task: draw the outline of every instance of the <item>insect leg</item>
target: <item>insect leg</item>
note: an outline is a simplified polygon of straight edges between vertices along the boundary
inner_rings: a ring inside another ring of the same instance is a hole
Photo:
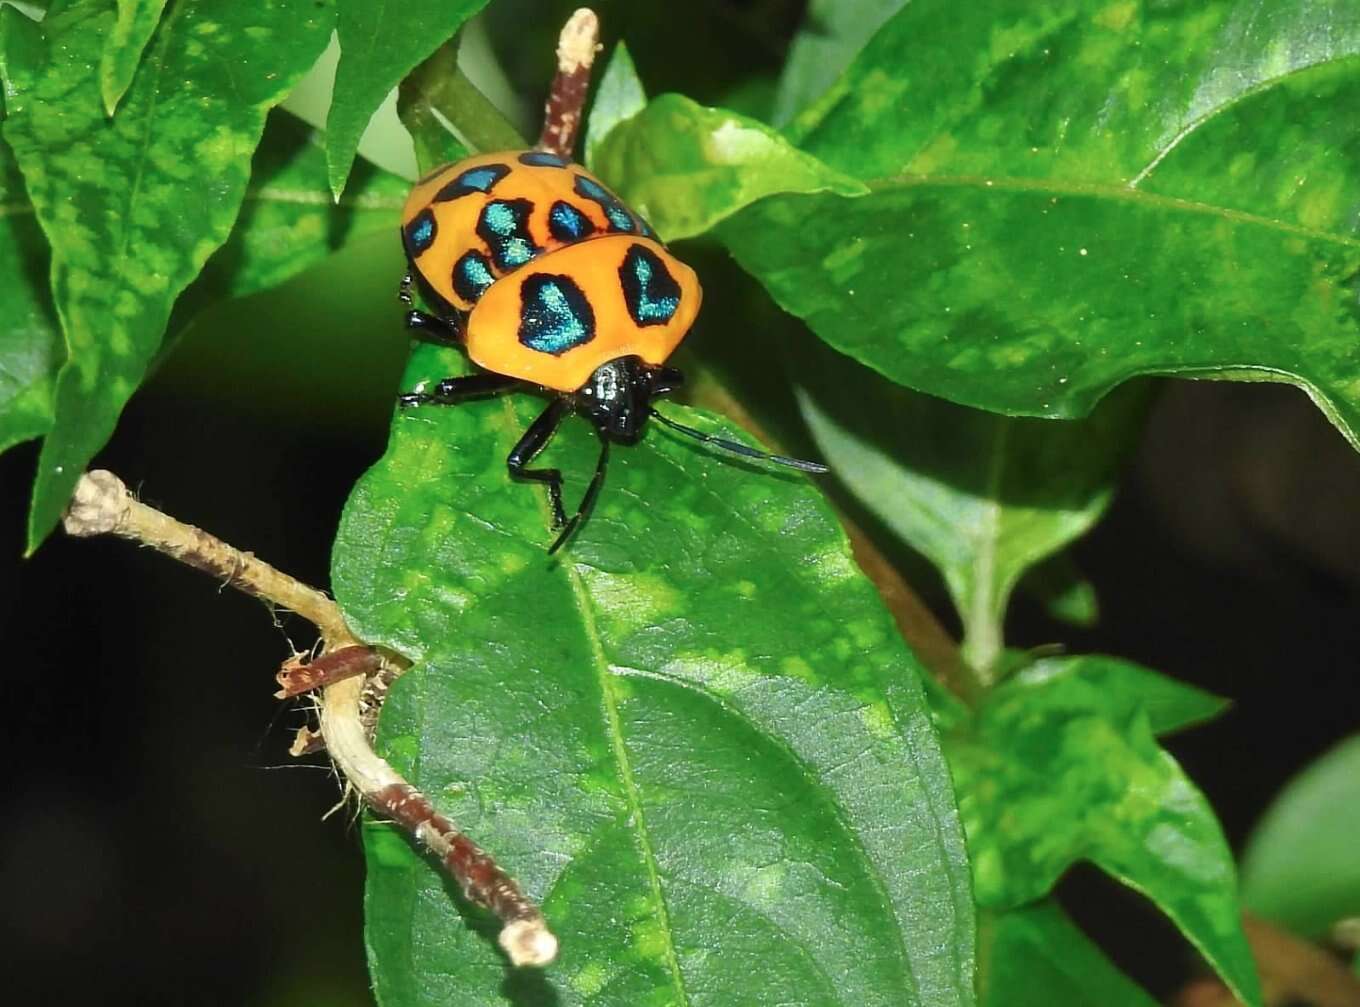
[[[554,528],[559,528],[567,523],[562,501],[562,476],[558,469],[528,469],[524,467],[547,445],[571,407],[567,399],[558,398],[533,422],[507,458],[507,466],[512,477],[542,482],[547,485],[554,514]]]
[[[461,345],[463,338],[462,326],[454,320],[443,318],[415,308],[412,292],[413,274],[408,271],[399,283],[398,300],[408,308],[404,319],[407,327],[430,341],[446,345]]]
[[[549,549],[550,556],[558,550],[589,515],[602,486],[608,462],[609,450],[609,441],[602,437],[600,450],[595,471],[576,513],[562,530]]]
[[[470,375],[446,378],[436,383],[432,390],[406,393],[399,396],[398,402],[401,407],[406,408],[424,404],[441,405],[454,405],[477,398],[483,398],[508,391],[522,383],[517,379],[490,373],[479,373]]]

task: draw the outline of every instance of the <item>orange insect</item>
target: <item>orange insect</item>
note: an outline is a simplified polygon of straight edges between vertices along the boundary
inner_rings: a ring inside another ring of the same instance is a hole
[[[529,386],[557,393],[509,454],[506,462],[512,477],[546,483],[559,534],[549,551],[557,551],[589,512],[604,480],[610,442],[636,443],[649,416],[678,431],[733,452],[816,472],[827,471],[822,465],[765,453],[684,426],[659,414],[650,403],[682,385],[683,375],[665,362],[691,328],[703,296],[696,274],[661,245],[650,227],[584,168],[546,151],[511,151],[476,156],[439,169],[416,184],[403,210],[403,243],[411,269],[402,283],[402,299],[410,306],[413,278],[435,314],[409,310],[407,324],[441,340],[461,344],[484,373],[442,379],[431,389],[401,395],[401,406],[448,405]],[[573,410],[588,417],[602,441],[595,473],[575,515],[568,521],[563,507],[560,471],[527,467]]]

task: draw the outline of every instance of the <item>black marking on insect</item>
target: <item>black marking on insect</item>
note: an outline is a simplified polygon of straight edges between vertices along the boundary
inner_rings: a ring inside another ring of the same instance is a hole
[[[518,159],[522,165],[565,168],[569,163],[566,159],[556,154],[544,151],[530,151],[519,155]]]
[[[457,260],[453,268],[452,283],[455,292],[466,301],[476,303],[495,280],[489,260],[483,254],[474,249],[466,252]]]
[[[581,240],[593,234],[595,230],[594,224],[578,209],[569,203],[559,200],[552,204],[548,216],[549,230],[553,237],[559,241],[569,243]]]
[[[626,307],[634,322],[641,327],[665,324],[673,317],[680,304],[681,288],[659,257],[642,244],[630,246],[619,269],[619,275]]]
[[[502,164],[489,164],[467,169],[444,186],[432,197],[432,202],[441,202],[450,201],[474,193],[488,194],[499,181],[511,172],[511,166]]]
[[[521,321],[518,333],[519,342],[533,350],[558,355],[590,341],[595,335],[595,317],[588,298],[574,280],[567,275],[537,274],[525,279],[521,289]]]
[[[541,252],[541,248],[534,243],[529,227],[529,217],[533,209],[533,203],[527,199],[493,200],[487,203],[478,219],[475,232],[485,240],[492,253],[492,257],[498,268],[503,271],[513,270],[525,264]]]
[[[403,235],[408,255],[413,258],[418,256],[425,251],[433,244],[437,231],[437,222],[431,209],[427,208],[410,221],[405,229]]]
[[[592,180],[582,175],[575,175],[574,190],[580,195],[595,202],[600,205],[610,223],[611,231],[627,233],[635,230],[634,220],[628,210],[614,195]]]

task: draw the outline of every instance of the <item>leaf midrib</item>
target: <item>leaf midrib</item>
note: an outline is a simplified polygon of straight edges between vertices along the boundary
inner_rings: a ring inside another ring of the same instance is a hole
[[[1153,208],[1215,217],[1235,223],[1251,225],[1350,248],[1360,249],[1360,238],[1341,235],[1240,210],[1173,196],[1151,193],[1124,185],[1004,176],[913,174],[903,174],[865,182],[871,194],[916,188],[964,188],[1009,192],[1030,192],[1043,195],[1109,199]]]
[[[592,657],[600,689],[606,731],[629,811],[629,820],[638,842],[653,901],[657,908],[665,939],[665,961],[681,1004],[691,1003],[679,965],[674,943],[669,909],[662,890],[656,859],[622,729],[618,708],[618,698],[612,683],[613,670],[607,659],[587,589],[576,567],[564,556],[558,560],[572,595]],[[510,395],[501,397],[502,410],[508,419],[507,431],[514,430],[519,421]],[[545,519],[551,521],[547,490],[542,488],[534,494]]]
[[[637,841],[640,847],[650,889],[665,935],[665,960],[681,1003],[690,1003],[674,945],[670,912],[662,888],[655,855],[638,788],[632,772],[631,757],[628,753],[618,709],[618,698],[613,682],[614,672],[606,657],[587,590],[576,567],[563,563],[564,571],[582,622],[582,630],[588,641],[595,664],[610,745],[623,787]]]
[[[997,558],[1005,515],[999,499],[1007,461],[1007,446],[1012,425],[1006,417],[997,416],[993,422],[995,427],[983,490],[981,514],[970,572],[972,576],[971,594],[965,615],[965,637],[963,648],[976,672],[990,681],[1001,649],[1001,632],[998,624],[1001,593],[996,582]]]

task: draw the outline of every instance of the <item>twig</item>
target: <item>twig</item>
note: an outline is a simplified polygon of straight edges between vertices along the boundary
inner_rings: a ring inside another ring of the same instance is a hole
[[[111,472],[99,470],[82,475],[63,522],[67,533],[77,537],[111,534],[141,542],[183,563],[210,574],[237,590],[301,615],[315,625],[330,648],[358,643],[349,632],[335,603],[321,591],[308,587],[246,552],[232,548],[205,531],[183,523],[134,499],[123,483]]]
[[[367,646],[350,646],[333,650],[305,663],[300,657],[288,660],[281,667],[276,677],[281,687],[275,694],[275,698],[286,699],[327,686],[348,678],[375,674],[383,667],[382,657],[375,649]]]
[[[121,480],[108,471],[94,471],[81,477],[64,521],[65,530],[74,537],[111,534],[136,541],[219,578],[224,583],[272,605],[287,608],[312,622],[321,634],[327,652],[315,663],[332,672],[321,702],[321,738],[339,770],[371,808],[403,826],[442,863],[470,900],[491,910],[504,922],[499,941],[514,965],[545,965],[554,959],[558,945],[539,909],[498,865],[434,809],[432,803],[407,782],[370,747],[362,710],[366,679],[359,671],[336,677],[362,663],[356,649],[381,664],[379,653],[361,643],[349,630],[337,605],[327,595],[286,575],[247,552],[237,550],[204,531],[181,522],[134,499]],[[295,749],[308,747],[315,738],[311,733],[295,742]]]
[[[543,128],[536,148],[568,158],[572,158],[577,135],[583,118],[583,111],[596,53],[600,50],[598,17],[588,8],[579,8],[571,15],[560,33],[557,51],[557,69],[545,107]]]

